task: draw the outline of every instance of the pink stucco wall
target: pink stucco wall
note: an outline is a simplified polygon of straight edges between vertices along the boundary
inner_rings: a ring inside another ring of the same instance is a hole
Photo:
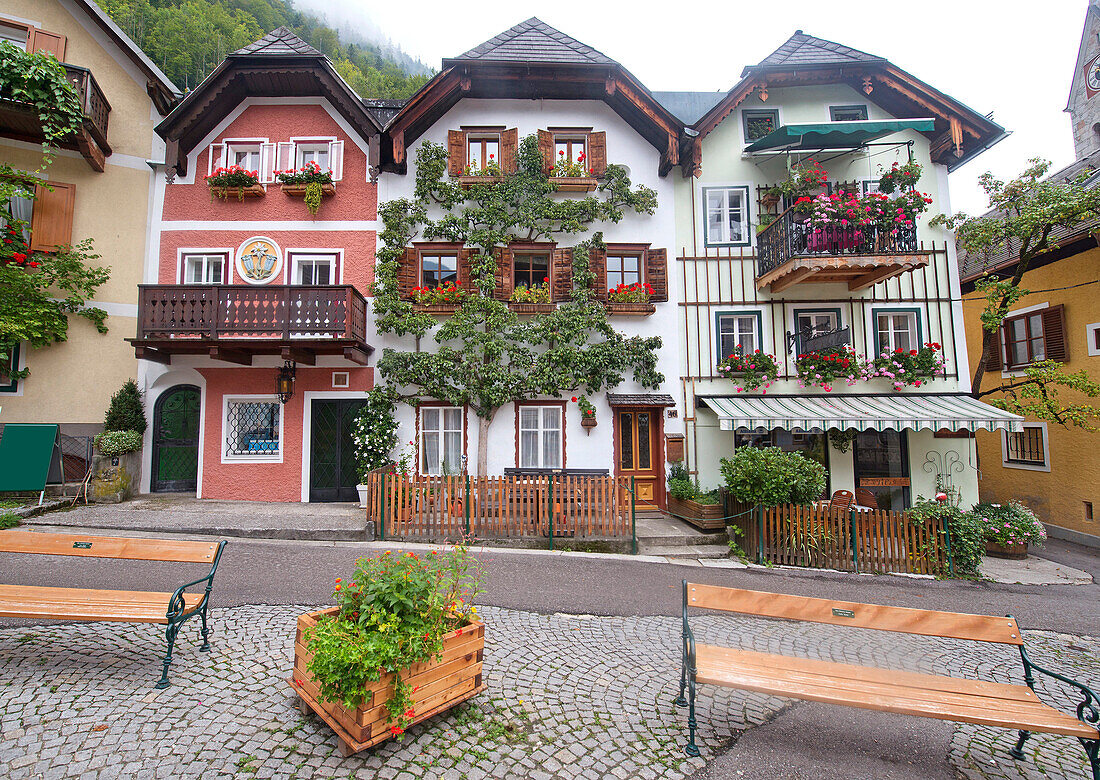
[[[246,395],[263,395],[273,397],[276,368],[221,367],[196,369],[206,380],[205,407],[203,411],[204,437],[201,497],[213,499],[299,502],[301,498],[303,452],[308,452],[309,443],[303,440],[305,407],[304,394],[309,391],[332,391],[332,371],[349,371],[350,388],[340,389],[341,393],[370,390],[373,386],[373,368],[319,368],[299,365],[296,370],[294,394],[284,408],[282,438],[283,457],[281,463],[222,463],[222,456],[225,437],[223,429],[223,401],[225,396]]]

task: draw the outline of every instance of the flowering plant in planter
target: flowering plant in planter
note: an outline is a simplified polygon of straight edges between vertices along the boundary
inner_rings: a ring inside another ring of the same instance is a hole
[[[34,254],[24,238],[24,230],[30,226],[25,221],[12,219],[7,225],[3,232],[3,239],[0,245],[0,265],[13,265],[28,268],[38,268],[42,263],[34,259]]]
[[[544,277],[543,283],[539,285],[533,285],[529,287],[522,284],[514,288],[509,298],[510,302],[521,303],[531,303],[533,304],[550,302],[550,283],[548,277]]]
[[[354,710],[363,705],[370,684],[388,673],[394,675],[393,693],[385,703],[391,734],[398,737],[416,716],[413,686],[403,680],[401,674],[413,665],[441,657],[444,635],[478,621],[477,610],[471,603],[480,592],[481,568],[464,544],[443,553],[432,552],[422,557],[413,552],[397,555],[387,551],[377,558],[359,558],[350,582],[337,577],[333,591],[339,612],[320,616],[315,627],[305,634],[306,645],[311,655],[307,667],[316,682],[323,700]]]
[[[212,174],[206,176],[205,180],[211,189],[212,197],[222,190],[221,197],[226,198],[230,190],[237,190],[238,200],[243,200],[244,190],[259,184],[258,172],[245,169],[238,165],[234,165],[226,167],[217,167]]]
[[[886,350],[863,368],[863,379],[882,377],[890,379],[895,390],[900,390],[906,385],[917,387],[937,376],[944,375],[944,361],[941,344],[929,342],[923,345],[921,349],[912,349],[907,352],[901,349],[896,349],[892,352]]]
[[[479,165],[478,161],[474,160],[467,164],[463,171],[463,175],[468,176],[500,176],[502,172],[500,165],[495,159],[495,154],[490,154],[484,165]]]
[[[564,149],[559,154],[551,171],[551,176],[555,178],[580,178],[594,175],[594,170],[585,167],[586,155],[582,150],[578,156],[576,162],[566,159]]]
[[[302,168],[283,171],[275,171],[276,180],[281,184],[290,185],[307,185],[312,183],[329,184],[333,183],[331,170],[322,170],[318,163],[311,161],[305,164]]]
[[[841,380],[850,386],[863,377],[864,369],[863,362],[850,345],[845,344],[839,347],[798,355],[796,362],[799,387],[819,386],[827,392],[830,392],[834,383]]]
[[[765,391],[777,378],[779,369],[774,356],[758,350],[747,354],[743,352],[742,348],[739,344],[732,353],[719,363],[716,369],[720,376],[732,378],[736,375],[738,384],[737,393],[746,390],[753,390],[763,385]]]
[[[888,194],[914,187],[919,179],[923,169],[921,165],[913,160],[903,165],[895,161],[889,170],[885,171],[881,176],[878,183],[880,192]]]
[[[583,418],[594,418],[596,413],[596,409],[592,403],[588,400],[586,396],[572,397],[573,402],[577,403]]]
[[[971,512],[983,530],[985,540],[1007,547],[1019,545],[1030,545],[1039,546],[1045,541],[1047,534],[1043,525],[1032,510],[1018,501],[1011,501],[1005,504],[995,503],[981,503],[974,506]]]
[[[459,304],[468,295],[468,291],[458,286],[452,281],[432,287],[415,287],[412,292],[415,303],[424,305]]]
[[[769,194],[776,194],[784,196],[789,203],[817,192],[828,180],[828,174],[813,158],[806,160],[804,164],[798,164],[792,168],[786,180],[768,190]]]
[[[608,294],[607,301],[613,303],[648,303],[654,292],[653,288],[647,283],[639,282],[630,285],[620,284],[615,287],[608,290]]]

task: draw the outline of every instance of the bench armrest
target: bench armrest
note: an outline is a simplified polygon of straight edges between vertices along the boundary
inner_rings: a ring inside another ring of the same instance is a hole
[[[210,571],[204,576],[180,586],[175,590],[168,603],[167,616],[170,621],[177,620],[185,614],[184,592],[188,588],[205,582],[206,586],[202,601],[192,610],[191,614],[204,607],[209,599],[212,588],[212,581],[220,561],[220,557],[226,543],[224,540],[218,543],[218,547]]]
[[[683,580],[683,626],[682,630],[683,646],[683,668],[694,675],[696,667],[696,654],[695,639],[688,620],[688,612],[687,579]]]
[[[1076,708],[1076,717],[1083,723],[1097,729],[1100,737],[1100,696],[1086,685],[1059,673],[1052,671],[1032,662],[1027,653],[1025,645],[1021,644],[1020,650],[1025,672],[1025,683],[1034,690],[1034,678],[1032,671],[1037,671],[1079,690],[1083,696],[1081,701]]]

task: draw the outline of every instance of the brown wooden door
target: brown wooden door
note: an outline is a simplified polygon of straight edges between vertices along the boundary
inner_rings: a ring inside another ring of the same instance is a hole
[[[662,462],[660,427],[662,423],[662,410],[658,408],[642,408],[638,409],[617,409],[615,439],[616,475],[635,478],[635,490],[636,506],[641,509],[664,508],[664,478]]]

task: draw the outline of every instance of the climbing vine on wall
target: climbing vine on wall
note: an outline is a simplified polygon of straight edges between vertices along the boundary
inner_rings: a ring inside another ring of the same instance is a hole
[[[66,138],[73,136],[81,130],[84,118],[83,108],[64,68],[55,57],[44,53],[28,53],[7,42],[0,42],[0,99],[33,106],[38,115],[44,139],[42,170],[52,161],[52,154]]]

